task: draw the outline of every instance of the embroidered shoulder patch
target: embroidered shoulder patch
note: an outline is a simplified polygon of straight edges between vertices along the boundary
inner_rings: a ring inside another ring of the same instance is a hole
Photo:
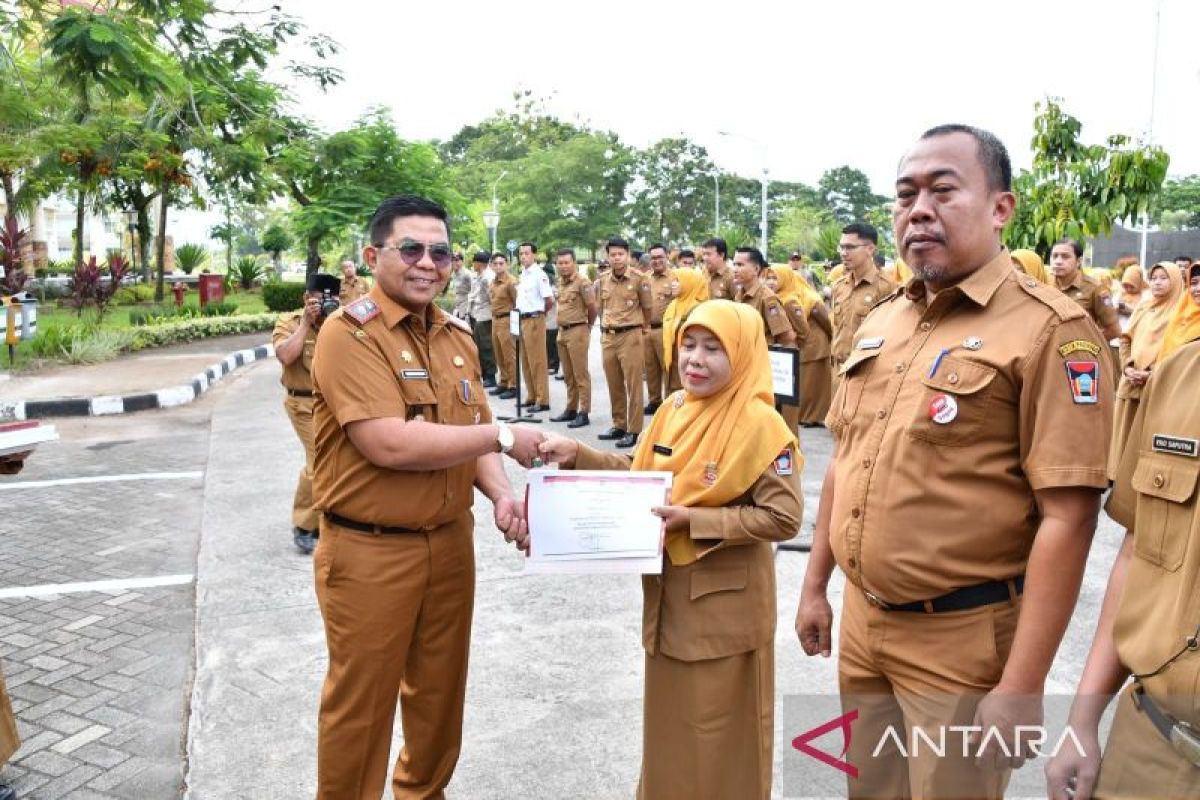
[[[360,324],[364,324],[380,314],[381,312],[376,303],[369,298],[363,298],[345,307],[345,314]]]
[[[1100,367],[1098,362],[1067,361],[1065,365],[1074,404],[1096,404],[1099,400],[1099,371]]]
[[[1082,351],[1090,354],[1093,356],[1098,356],[1101,350],[1100,345],[1088,340],[1077,339],[1065,343],[1058,348],[1060,355],[1065,358],[1073,353]]]
[[[773,462],[773,468],[776,474],[780,476],[789,476],[793,474],[793,458],[790,449],[785,448]]]

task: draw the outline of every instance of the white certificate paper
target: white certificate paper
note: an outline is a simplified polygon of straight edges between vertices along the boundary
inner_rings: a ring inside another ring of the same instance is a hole
[[[614,573],[657,574],[661,572],[662,550],[662,519],[650,513],[651,508],[668,504],[672,475],[668,472],[641,472],[535,469],[528,473],[526,503],[531,545],[525,564],[526,573]]]

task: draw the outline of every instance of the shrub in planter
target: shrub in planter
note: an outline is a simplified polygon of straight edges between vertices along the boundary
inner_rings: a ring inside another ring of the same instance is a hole
[[[176,263],[184,273],[190,275],[195,269],[204,265],[208,258],[207,250],[199,244],[189,243],[178,246],[175,250]]]
[[[293,283],[271,282],[263,285],[262,294],[264,303],[269,310],[281,313],[298,310],[304,306],[303,296],[305,291],[305,283]]]

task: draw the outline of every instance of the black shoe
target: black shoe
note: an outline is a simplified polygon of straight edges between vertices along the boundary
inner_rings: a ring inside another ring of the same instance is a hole
[[[567,428],[578,428],[586,426],[589,424],[588,413],[578,413],[571,422],[568,423]]]
[[[628,433],[616,443],[616,447],[621,448],[630,448],[635,446],[638,440],[638,433]]]
[[[598,438],[602,440],[615,440],[620,439],[626,435],[626,431],[615,427],[612,427],[605,432],[599,435]]]
[[[294,527],[293,539],[294,543],[301,552],[308,555],[314,551],[319,535],[318,531],[314,530],[308,530],[298,527]],[[4,797],[0,794],[0,800]]]
[[[506,391],[505,387],[496,385],[488,390],[488,394],[494,396],[499,395]]]
[[[494,380],[490,378],[485,378],[482,382],[483,388],[489,389],[493,388],[497,385]]]
[[[15,789],[10,784],[0,783],[0,800],[17,800],[17,794]]]
[[[574,420],[577,415],[575,411],[570,409],[562,411],[562,413],[548,420],[552,422],[568,422]]]
[[[554,377],[555,380],[560,381],[565,381],[565,376],[556,374]]]
[[[526,411],[533,413],[540,413],[547,412],[551,410],[551,406],[544,404],[535,404],[527,407]]]
[[[645,415],[653,415],[661,405],[661,401],[651,401],[645,406],[644,411]]]
[[[507,388],[496,394],[498,399],[503,400],[513,399],[516,397],[516,393],[515,389]]]

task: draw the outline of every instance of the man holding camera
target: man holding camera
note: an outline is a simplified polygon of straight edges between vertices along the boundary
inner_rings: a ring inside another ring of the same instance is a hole
[[[283,367],[281,382],[286,390],[284,407],[293,427],[305,450],[305,463],[301,470],[294,496],[292,518],[294,543],[305,554],[313,553],[319,533],[319,514],[313,509],[312,476],[314,449],[312,421],[313,391],[311,376],[312,360],[317,334],[326,317],[340,307],[341,282],[335,277],[325,274],[310,274],[307,279],[303,310],[283,315],[276,324],[272,337],[275,354]]]

